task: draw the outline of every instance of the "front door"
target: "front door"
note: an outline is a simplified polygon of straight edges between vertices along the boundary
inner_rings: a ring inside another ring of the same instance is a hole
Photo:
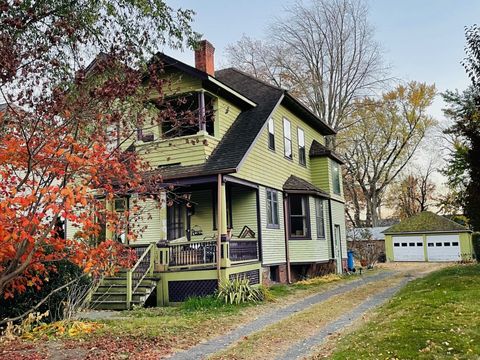
[[[334,243],[335,247],[334,251],[337,267],[337,273],[341,274],[343,269],[342,265],[341,246],[341,229],[340,225],[335,225],[334,238]]]
[[[175,202],[167,208],[167,240],[174,240],[185,236],[185,205],[180,202]]]

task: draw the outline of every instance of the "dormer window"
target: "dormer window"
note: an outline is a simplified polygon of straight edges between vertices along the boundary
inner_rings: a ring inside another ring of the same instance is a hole
[[[274,122],[273,118],[270,118],[268,121],[268,145],[269,149],[274,150],[275,150],[275,135]]]
[[[182,95],[169,100],[169,106],[171,110],[170,116],[166,116],[161,125],[163,138],[171,138],[183,136],[194,135],[201,131],[205,131],[210,135],[214,136],[214,104],[215,98],[205,91]]]

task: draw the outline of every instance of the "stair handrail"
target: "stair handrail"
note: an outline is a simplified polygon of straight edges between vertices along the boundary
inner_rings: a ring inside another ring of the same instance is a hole
[[[127,309],[130,309],[130,305],[132,301],[132,297],[135,292],[138,288],[147,275],[152,272],[154,264],[151,260],[154,255],[153,251],[154,249],[154,243],[151,243],[140,257],[132,268],[127,271]],[[133,282],[132,275],[148,254],[150,255],[150,259],[149,266],[144,272],[140,278],[134,286]]]

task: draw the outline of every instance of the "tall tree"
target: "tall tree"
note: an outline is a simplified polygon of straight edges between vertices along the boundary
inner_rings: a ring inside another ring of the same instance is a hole
[[[346,187],[346,191],[360,191],[366,205],[366,226],[377,226],[378,221],[381,217],[381,207],[387,188],[406,166],[416,151],[428,130],[436,123],[426,112],[427,108],[431,105],[435,95],[435,86],[422,83],[411,82],[406,85],[400,85],[395,89],[386,93],[378,100],[368,98],[357,102],[356,110],[352,115],[352,126],[339,134],[339,143],[346,161],[346,174],[353,181],[353,185]],[[353,193],[348,195],[351,199],[360,196]],[[360,219],[360,213],[350,217],[356,219]]]
[[[271,24],[267,41],[255,40],[245,36],[236,43],[229,46],[227,52],[231,64],[263,80],[289,89],[322,119],[336,130],[347,128],[352,102],[370,93],[384,82],[386,70],[383,64],[379,47],[373,37],[373,30],[368,21],[368,9],[363,0],[313,0],[307,3],[298,1],[286,9],[286,15]]]
[[[431,161],[423,171],[420,170],[412,171],[400,177],[399,180],[391,185],[388,191],[388,197],[387,201],[390,207],[395,210],[395,214],[398,218],[403,219],[408,218],[418,213],[428,210],[430,206],[432,206],[435,199],[435,195],[436,185],[431,181],[431,177],[435,170]]]
[[[0,296],[7,298],[30,287],[40,288],[48,273],[55,270],[55,262],[64,259],[70,260],[89,273],[110,270],[131,260],[131,254],[115,241],[95,242],[91,238],[98,238],[105,222],[113,233],[124,218],[105,206],[106,201],[135,192],[149,194],[147,186],[156,181],[145,181],[141,174],[147,167],[133,152],[123,151],[122,144],[114,139],[127,139],[133,135],[128,120],[139,126],[146,121],[145,101],[153,90],[161,95],[164,83],[158,76],[162,66],[144,61],[162,45],[180,46],[194,43],[197,37],[190,27],[193,12],[181,10],[175,11],[161,0],[75,1],[60,0],[38,1],[20,1],[0,0],[0,91],[7,104],[0,113]],[[66,219],[82,228],[74,242],[63,239],[60,222]],[[103,52],[91,66],[89,59],[98,52]],[[148,117],[150,122],[161,121],[162,116]],[[150,78],[149,84],[144,86],[145,75]],[[131,216],[126,209],[124,216]]]

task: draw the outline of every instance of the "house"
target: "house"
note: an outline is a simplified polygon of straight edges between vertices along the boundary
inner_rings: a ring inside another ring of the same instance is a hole
[[[426,211],[404,220],[397,224],[390,227],[384,231],[385,237],[385,243],[387,259],[390,261],[458,261],[465,259],[472,259],[474,256],[471,233],[471,230],[445,217]]]
[[[138,140],[128,146],[130,151],[136,151],[149,161],[152,174],[161,174],[165,185],[173,187],[174,191],[159,193],[160,202],[165,203],[173,195],[172,206],[154,206],[153,199],[147,201],[148,215],[139,223],[147,228],[137,241],[128,245],[136,248],[139,258],[134,267],[112,278],[105,278],[93,296],[92,304],[98,308],[129,308],[131,304],[143,304],[150,293],[155,292],[158,305],[180,302],[191,296],[211,294],[217,287],[219,279],[232,279],[238,276],[247,277],[253,285],[263,282],[288,282],[304,276],[334,272],[341,273],[346,261],[346,237],[343,189],[341,171],[342,159],[334,152],[325,147],[325,136],[335,135],[335,131],[311,112],[287,91],[263,82],[233,68],[214,71],[214,47],[208,42],[203,40],[195,54],[195,68],[163,54],[157,54],[177,95],[185,98],[191,107],[198,107],[198,124],[178,131],[167,122],[158,129],[140,129]],[[73,238],[77,230],[73,224],[67,224],[66,237]],[[113,203],[122,210],[133,197]]]

